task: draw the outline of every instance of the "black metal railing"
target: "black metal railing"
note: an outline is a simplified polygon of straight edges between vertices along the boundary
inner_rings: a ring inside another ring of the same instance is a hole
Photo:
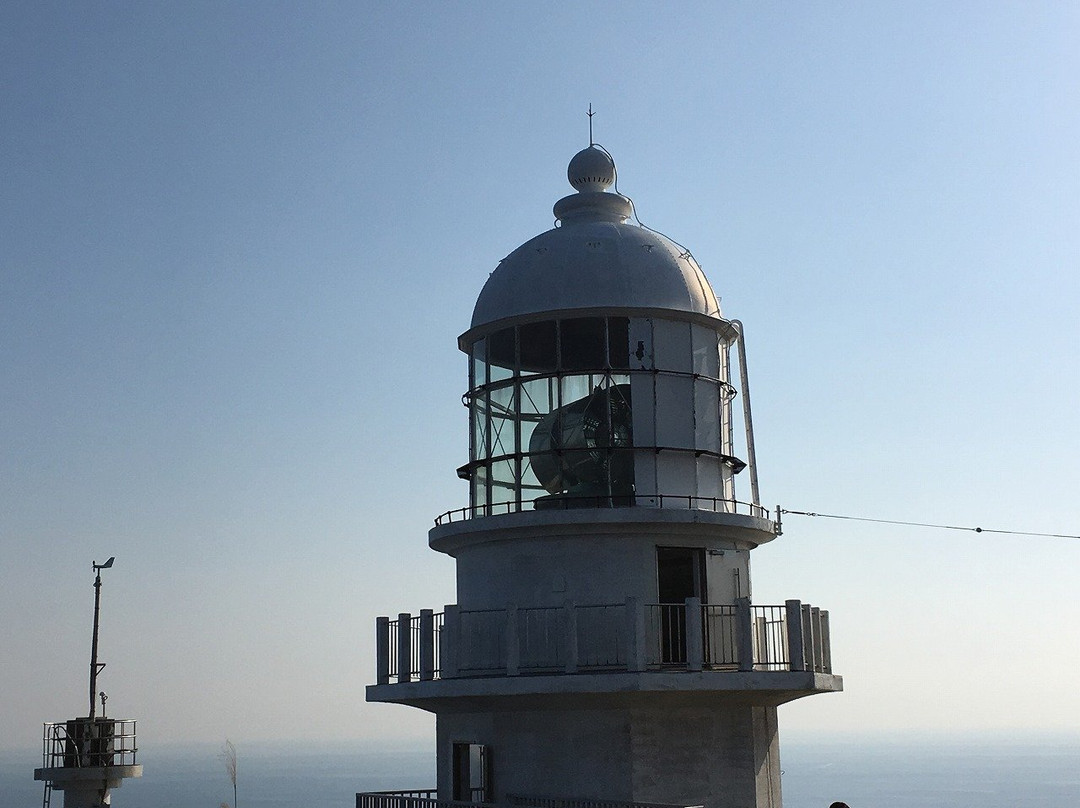
[[[669,494],[621,496],[617,495],[546,497],[542,498],[544,511],[601,508],[607,509],[632,507],[695,510],[746,515],[769,520],[772,512],[763,506],[731,499]],[[470,506],[449,511],[435,518],[435,526],[495,515],[533,511],[538,500],[515,500],[511,501]]]
[[[85,768],[136,765],[136,720],[98,717],[73,719],[63,722],[44,723],[42,768]]]

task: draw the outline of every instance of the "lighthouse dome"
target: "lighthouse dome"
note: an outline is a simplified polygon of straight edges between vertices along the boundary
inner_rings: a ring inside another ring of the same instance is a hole
[[[506,319],[567,310],[598,309],[669,310],[720,318],[718,299],[691,253],[661,234],[628,221],[634,210],[629,198],[607,190],[615,181],[615,164],[607,152],[592,145],[572,158],[567,177],[578,192],[557,201],[553,211],[560,225],[527,241],[504,258],[490,275],[476,303],[471,324],[473,329]]]

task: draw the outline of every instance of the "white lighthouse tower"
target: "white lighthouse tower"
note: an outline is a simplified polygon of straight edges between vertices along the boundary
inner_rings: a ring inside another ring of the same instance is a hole
[[[460,347],[469,357],[469,461],[457,471],[470,485],[470,505],[437,518],[429,546],[456,559],[457,604],[377,620],[377,683],[367,689],[367,700],[416,706],[437,714],[437,790],[358,795],[358,808],[417,808],[428,803],[469,802],[554,808],[637,804],[753,808],[781,805],[777,705],[806,695],[843,689],[831,667],[827,613],[799,601],[762,606],[751,602],[749,551],[779,535],[779,525],[759,503],[741,323],[722,317],[716,295],[689,251],[656,232],[631,222],[632,201],[614,191],[616,165],[605,150],[592,145],[572,158],[567,175],[576,192],[554,204],[559,225],[527,242],[500,262],[481,292]],[[733,407],[738,399],[744,428],[737,447]],[[739,384],[733,378],[732,353],[738,355]]]

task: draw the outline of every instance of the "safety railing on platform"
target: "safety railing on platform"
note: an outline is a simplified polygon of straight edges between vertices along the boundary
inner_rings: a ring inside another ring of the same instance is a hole
[[[722,498],[672,494],[653,494],[651,495],[621,496],[600,495],[596,496],[572,496],[492,503],[465,507],[445,512],[435,519],[436,526],[496,515],[537,510],[536,502],[542,501],[544,511],[601,508],[607,509],[627,507],[701,510],[719,513],[740,514],[765,519],[771,519],[770,509],[757,504]]]
[[[63,722],[44,723],[42,768],[83,768],[136,765],[136,720],[98,717],[73,719]]]
[[[435,789],[367,792],[356,793],[356,808],[461,808],[493,805],[479,801],[482,794],[476,793],[472,802],[439,800]],[[514,808],[704,808],[699,804],[694,805],[683,803],[674,804],[637,802],[584,798],[562,798],[508,795],[502,805]]]
[[[494,808],[493,804],[482,801],[482,789],[474,789],[474,801],[438,800],[436,789],[422,789],[420,790],[366,792],[356,793],[356,808],[479,808],[485,807]]]
[[[793,599],[781,605],[756,606],[741,598],[734,604],[703,604],[693,597],[680,604],[640,604],[633,597],[620,604],[565,605],[549,607],[463,610],[451,605],[442,613],[423,610],[418,618],[403,612],[396,621],[383,616],[377,619],[377,683],[382,684],[470,677],[669,670],[795,671],[832,672],[828,612]]]

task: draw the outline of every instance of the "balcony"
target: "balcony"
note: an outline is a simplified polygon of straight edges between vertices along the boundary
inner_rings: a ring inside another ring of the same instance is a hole
[[[747,674],[781,672],[832,675],[828,612],[794,599],[777,606],[756,606],[742,598],[733,605],[704,604],[694,597],[679,604],[642,604],[631,598],[622,603],[466,611],[450,605],[441,613],[423,609],[417,616],[402,612],[396,619],[377,617],[377,686],[482,678],[580,674],[727,671]]]
[[[723,498],[666,494],[606,496],[565,496],[544,499],[541,506],[537,500],[519,500],[477,505],[449,511],[435,518],[436,527],[484,517],[537,510],[547,511],[560,510],[628,508],[634,507],[655,509],[700,510],[722,514],[734,514],[769,520],[772,516],[769,510],[761,505]]]

